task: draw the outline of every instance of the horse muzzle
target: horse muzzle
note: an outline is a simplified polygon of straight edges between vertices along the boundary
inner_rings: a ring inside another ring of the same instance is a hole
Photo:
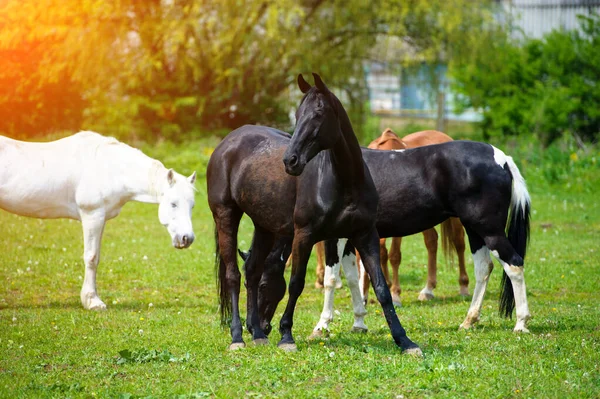
[[[305,163],[300,161],[300,158],[296,154],[288,155],[286,154],[283,159],[284,164],[286,173],[293,176],[299,176],[303,171]]]
[[[194,233],[189,233],[191,234],[177,235],[173,238],[173,239],[172,243],[175,248],[180,249],[188,248],[193,242],[195,238]]]

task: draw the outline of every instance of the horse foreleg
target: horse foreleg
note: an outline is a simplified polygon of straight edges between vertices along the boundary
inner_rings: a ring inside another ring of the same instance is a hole
[[[282,337],[277,346],[286,351],[295,351],[297,348],[292,333],[294,311],[297,301],[303,290],[305,284],[306,270],[307,265],[314,242],[309,235],[303,231],[296,228],[292,248],[292,270],[289,285],[289,293],[288,302],[280,323],[280,332]]]
[[[389,260],[392,270],[392,280],[391,289],[392,299],[395,306],[401,306],[401,301],[400,297],[401,293],[401,289],[399,281],[399,267],[401,263],[402,256],[401,251],[401,247],[402,237],[393,237],[391,243],[389,254]]]
[[[418,355],[422,355],[420,348],[406,336],[406,332],[402,326],[398,318],[394,308],[391,295],[380,267],[378,245],[379,247],[379,241],[377,232],[374,228],[364,234],[353,237],[352,242],[360,254],[366,270],[370,277],[377,298],[380,303],[392,336],[396,344],[402,348],[403,352]]]
[[[81,219],[83,230],[83,238],[84,248],[83,257],[85,265],[85,271],[83,284],[80,295],[81,301],[85,309],[96,310],[105,310],[107,305],[98,297],[96,286],[96,277],[97,269],[100,259],[101,240],[105,223],[105,217],[104,212],[97,212],[95,213],[82,213]]]
[[[464,230],[462,224],[458,218],[449,218],[452,226],[452,236],[451,238],[454,244],[454,247],[458,258],[459,274],[459,292],[461,296],[469,296],[468,286],[469,282],[469,278],[465,266],[465,247]]]
[[[471,249],[478,248],[473,254],[473,257],[476,281],[471,304],[467,316],[459,328],[467,329],[471,328],[479,319],[482,305],[489,277],[493,269],[493,264],[491,260],[489,249],[480,243],[475,244],[472,238],[471,245]]]
[[[424,242],[428,253],[428,262],[427,267],[428,273],[426,286],[421,291],[419,294],[418,299],[422,301],[430,300],[434,298],[433,290],[437,287],[437,257],[438,235],[435,229],[431,228],[423,231]]]
[[[247,318],[246,322],[248,330],[253,335],[253,340],[256,345],[262,345],[268,343],[267,337],[261,326],[261,321],[259,317],[258,304],[259,282],[263,273],[265,260],[273,246],[274,238],[273,234],[263,231],[256,226],[249,258],[246,260],[244,269],[246,278],[247,298]]]

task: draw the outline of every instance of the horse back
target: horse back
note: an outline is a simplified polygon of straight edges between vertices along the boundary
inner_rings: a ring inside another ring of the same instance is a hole
[[[465,217],[478,211],[469,205],[481,201],[484,196],[487,202],[496,204],[500,207],[510,202],[512,178],[505,168],[496,162],[494,148],[488,144],[466,141],[454,141],[446,143],[420,147],[399,152],[372,150],[364,150],[363,155],[373,177],[380,199],[380,205],[377,217],[377,228],[382,237],[410,235],[434,226],[450,217]],[[403,226],[392,225],[391,220],[404,220]]]
[[[233,131],[222,140],[212,154],[207,167],[207,191],[209,205],[214,214],[224,209],[236,208],[247,214],[255,224],[269,231],[283,235],[293,235],[293,223],[292,219],[296,196],[296,179],[286,173],[282,159],[290,139],[289,135],[276,129],[260,126],[247,125]]]

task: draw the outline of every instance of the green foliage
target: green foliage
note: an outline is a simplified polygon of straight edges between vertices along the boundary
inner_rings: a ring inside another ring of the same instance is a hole
[[[482,126],[486,138],[497,136],[520,136],[534,133],[547,145],[560,138],[564,132],[575,134],[587,141],[597,140],[600,136],[600,110],[597,105],[600,101],[600,88],[597,83],[600,79],[600,15],[580,16],[581,31],[554,31],[541,40],[529,39],[520,44],[507,36],[473,49],[473,57],[459,64],[452,70],[455,90],[464,95],[462,106],[482,109],[484,117]]]
[[[9,0],[0,3],[0,132],[13,136],[30,136],[63,129],[91,129],[124,138],[183,140],[214,128],[232,129],[246,123],[260,123],[289,130],[289,112],[297,106],[300,94],[295,85],[297,73],[318,72],[342,98],[357,131],[362,133],[367,111],[363,106],[367,98],[363,62],[373,59],[404,62],[433,62],[462,55],[490,21],[491,11],[484,7],[470,7],[468,0],[430,0],[374,2],[360,0],[310,1],[210,0],[145,1]]]

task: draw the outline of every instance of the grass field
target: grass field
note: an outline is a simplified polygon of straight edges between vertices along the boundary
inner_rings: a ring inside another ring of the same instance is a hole
[[[555,176],[545,174],[554,167],[524,147],[515,148],[516,154],[527,154],[529,161],[518,159],[533,195],[532,233],[525,272],[531,314],[530,334],[513,334],[514,322],[496,315],[501,272],[498,264],[491,278],[481,320],[475,330],[459,331],[470,302],[458,296],[457,270],[440,264],[435,300],[423,304],[415,299],[426,278],[426,254],[420,235],[404,239],[401,275],[403,307],[396,310],[410,337],[420,344],[426,356],[422,359],[403,356],[393,343],[377,304],[368,304],[368,334],[351,334],[352,310],[347,287],[337,291],[336,316],[329,339],[315,342],[306,340],[319,317],[323,295],[313,287],[314,259],[309,264],[307,286],[299,302],[293,329],[300,351],[290,354],[277,350],[278,332],[272,332],[270,345],[231,352],[225,350],[230,342],[229,330],[220,328],[213,266],[214,252],[212,217],[206,203],[205,166],[216,138],[179,146],[167,143],[143,149],[186,175],[197,169],[199,176],[194,222],[196,241],[188,250],[173,250],[167,231],[159,224],[155,205],[131,203],[106,227],[98,279],[99,294],[110,308],[104,312],[83,311],[79,298],[83,274],[81,227],[76,221],[27,219],[0,211],[0,397],[112,398],[285,397],[304,398],[329,397],[409,398],[432,397],[464,397],[591,398],[600,396],[600,208],[596,152],[570,161],[587,162],[582,170],[572,167]],[[244,218],[239,245],[246,249],[250,244],[251,223]],[[474,284],[472,261],[468,262],[471,292]]]

